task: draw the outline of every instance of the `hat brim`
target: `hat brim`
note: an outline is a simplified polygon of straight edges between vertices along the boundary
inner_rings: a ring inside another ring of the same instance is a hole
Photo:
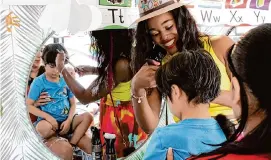
[[[162,8],[152,12],[153,13],[150,13],[139,18],[128,27],[131,28],[133,27],[140,22],[154,17],[162,14],[175,9],[180,7],[186,4],[183,3],[183,1],[179,1],[181,2],[177,2]]]

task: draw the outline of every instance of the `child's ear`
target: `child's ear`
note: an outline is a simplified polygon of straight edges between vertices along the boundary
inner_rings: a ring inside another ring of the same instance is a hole
[[[177,85],[173,84],[171,87],[172,95],[173,96],[177,98],[180,98],[182,95],[182,91]]]

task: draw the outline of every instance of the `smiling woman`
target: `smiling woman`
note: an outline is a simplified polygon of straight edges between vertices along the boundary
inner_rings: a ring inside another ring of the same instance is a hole
[[[230,81],[228,75],[228,70],[226,62],[227,49],[234,43],[228,36],[220,36],[212,37],[200,32],[193,17],[182,1],[175,1],[167,0],[162,2],[158,6],[154,6],[147,11],[139,6],[139,9],[141,17],[135,22],[139,22],[137,26],[135,38],[137,42],[132,57],[131,65],[135,75],[132,81],[132,94],[136,97],[143,97],[142,103],[138,103],[134,97],[133,102],[137,119],[141,127],[148,133],[152,133],[155,129],[158,123],[161,103],[161,98],[156,88],[156,83],[154,78],[154,74],[158,67],[154,66],[148,66],[144,65],[151,52],[156,46],[160,46],[167,53],[163,60],[160,63],[164,64],[177,52],[188,50],[195,50],[201,48],[209,52],[216,64],[222,76],[220,89],[222,90],[219,96],[210,104],[210,112],[212,116],[216,116],[218,114],[223,114],[231,118],[232,116],[232,110],[228,106],[232,105],[229,99]],[[147,88],[153,88],[153,90],[147,97],[145,96]],[[146,0],[144,3],[148,4],[153,2],[153,0]],[[175,122],[179,122],[181,120],[176,117],[174,117]]]
[[[148,23],[150,35],[153,37],[153,40],[155,44],[158,44],[166,50],[167,50],[168,53],[173,54],[177,52],[178,50],[176,44],[179,38],[178,35],[176,28],[176,23],[175,25],[174,19],[170,13],[165,13],[165,14],[157,16],[156,17],[149,20]],[[165,34],[168,32],[170,34]]]

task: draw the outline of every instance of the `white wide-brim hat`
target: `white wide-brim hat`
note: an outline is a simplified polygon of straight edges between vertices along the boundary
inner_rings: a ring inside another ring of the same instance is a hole
[[[139,7],[140,18],[139,18],[134,22],[133,22],[131,26],[133,26],[140,22],[154,17],[162,14],[180,7],[186,4],[182,1],[184,0],[139,0],[138,9]]]

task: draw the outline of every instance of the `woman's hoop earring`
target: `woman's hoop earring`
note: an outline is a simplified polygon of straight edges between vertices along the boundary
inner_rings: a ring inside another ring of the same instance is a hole
[[[132,47],[136,47],[136,43],[137,43],[135,39],[134,38],[132,45]]]
[[[156,45],[153,41],[153,48],[152,46],[153,50],[156,46]]]

